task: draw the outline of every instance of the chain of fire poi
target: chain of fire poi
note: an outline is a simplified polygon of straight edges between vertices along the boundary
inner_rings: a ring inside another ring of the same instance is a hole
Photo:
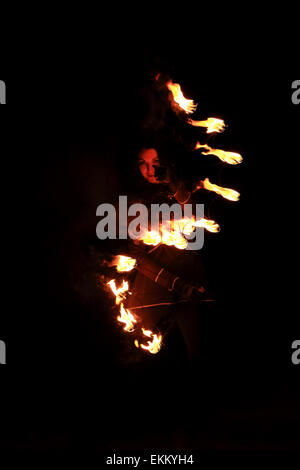
[[[158,353],[161,349],[163,337],[160,332],[154,332],[148,329],[146,330],[139,322],[139,317],[124,307],[124,302],[130,291],[129,283],[123,279],[118,288],[115,279],[111,279],[107,284],[115,297],[115,304],[119,309],[119,313],[116,319],[119,324],[123,326],[123,331],[132,335],[139,330],[140,337],[144,337],[144,342],[140,342],[136,337],[134,340],[134,346],[152,354]],[[184,235],[190,235],[195,227],[201,227],[211,232],[216,233],[221,229],[215,221],[203,218],[196,221],[194,217],[188,219],[186,217],[180,220],[170,221],[169,224],[161,225],[159,231],[147,231],[140,237],[140,241],[147,245],[157,246],[164,244],[175,247],[180,250],[184,250],[187,246],[187,242]],[[170,92],[170,100],[173,106],[186,113],[187,116],[194,113],[197,107],[193,100],[185,98],[179,84],[174,83],[170,80],[165,84]],[[201,149],[201,156],[213,155],[218,158],[223,162],[232,165],[236,165],[242,162],[242,156],[238,153],[213,148],[205,144],[198,142],[195,148],[195,152]],[[206,177],[204,180],[199,182],[194,191],[202,189],[212,191],[226,199],[232,201],[238,201],[240,194],[235,190],[221,187],[209,181]],[[192,126],[206,129],[206,134],[219,133],[224,131],[226,126],[223,120],[209,117],[205,120],[197,121],[187,117],[187,122]],[[115,257],[113,264],[118,272],[128,272],[136,268],[136,259],[129,257],[120,255]]]

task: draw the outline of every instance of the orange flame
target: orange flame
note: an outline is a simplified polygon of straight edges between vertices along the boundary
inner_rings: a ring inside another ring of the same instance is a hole
[[[208,178],[207,178],[203,181],[201,181],[201,186],[197,187],[200,189],[201,187],[210,191],[212,191],[220,195],[224,198],[233,201],[238,201],[240,196],[240,195],[237,191],[230,189],[221,187],[211,183],[210,182]]]
[[[130,332],[134,331],[137,321],[133,314],[129,310],[124,308],[123,303],[121,303],[120,308],[120,314],[117,318],[118,321],[125,324],[124,328],[123,328],[125,332]]]
[[[146,337],[151,338],[152,338],[152,341],[148,339],[147,345],[141,344],[140,345],[137,339],[134,343],[137,348],[141,348],[151,353],[152,354],[156,354],[160,351],[162,343],[162,335],[158,335],[154,334],[151,330],[146,330],[142,328],[143,333]]]
[[[184,237],[184,235],[190,235],[193,231],[195,227],[199,227],[215,233],[220,231],[220,227],[215,221],[202,218],[196,221],[194,215],[191,219],[186,217],[184,218],[170,221],[165,225],[160,225],[160,233],[157,231],[149,231],[144,233],[140,239],[144,244],[149,245],[156,246],[161,243],[170,246],[174,246],[178,249],[183,250],[187,248],[188,244],[187,240]]]
[[[194,102],[193,100],[186,99],[182,93],[180,85],[171,81],[169,81],[166,85],[167,87],[171,92],[173,96],[173,100],[177,103],[178,106],[188,114],[191,114],[196,110],[197,106]]]
[[[220,231],[220,227],[214,220],[210,220],[206,219],[203,218],[195,222],[195,226],[198,227],[204,228],[208,231],[214,233],[216,233]]]
[[[122,302],[121,301],[125,299],[126,295],[125,293],[128,291],[129,287],[128,282],[123,280],[123,283],[121,287],[117,288],[116,285],[115,280],[112,280],[108,282],[107,285],[109,285],[116,298],[115,302],[117,306],[118,305]]]
[[[169,246],[174,246],[180,249],[184,249],[187,247],[187,243],[181,233],[177,232],[171,231],[164,227],[161,227],[161,234],[157,231],[147,231],[140,239],[144,244],[156,246],[162,243]]]
[[[212,133],[217,132],[219,133],[224,131],[225,127],[225,122],[222,120],[214,118],[209,118],[205,121],[195,121],[191,119],[188,120],[189,124],[190,124],[195,127],[206,127],[207,129],[206,133]]]
[[[125,309],[122,302],[125,298],[127,292],[129,288],[128,282],[123,280],[122,286],[118,288],[116,286],[115,280],[112,280],[107,283],[110,287],[116,298],[115,301],[116,305],[120,305],[120,314],[117,318],[118,321],[125,324],[124,331],[129,332],[133,331],[135,327],[135,323],[137,322],[136,318],[129,310]]]
[[[126,256],[120,255],[118,256],[117,256],[115,260],[116,262],[116,268],[118,272],[128,272],[135,268],[136,262],[136,260]]]
[[[182,250],[186,249],[187,245],[187,241],[186,240],[180,233],[172,231],[164,231],[163,234],[162,239],[162,243],[169,246],[173,246],[177,248],[178,249]]]
[[[215,221],[203,218],[197,220],[196,221],[194,216],[190,219],[186,217],[182,219],[174,221],[174,225],[180,227],[178,228],[183,234],[188,235],[190,235],[193,231],[195,227],[203,228],[211,232],[212,232],[216,233],[220,231],[220,227]]]
[[[161,243],[161,236],[158,231],[147,231],[146,233],[141,236],[140,240],[143,241],[144,244],[149,245],[153,245],[155,246]]]
[[[208,150],[206,151],[202,151],[203,156],[204,155],[214,155],[216,156],[222,161],[232,165],[240,164],[243,160],[242,156],[238,153],[230,152],[218,149],[214,149],[207,145],[208,144],[202,145],[201,145],[199,141],[196,145],[195,150],[201,149],[202,148]]]

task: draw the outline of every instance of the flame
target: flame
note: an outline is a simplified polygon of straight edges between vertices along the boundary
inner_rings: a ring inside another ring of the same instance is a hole
[[[195,222],[195,227],[199,227],[204,228],[208,231],[214,233],[216,233],[220,231],[220,227],[214,220],[210,220],[202,218]]]
[[[194,229],[194,224],[195,218],[194,215],[191,219],[187,217],[181,218],[183,219],[178,219],[171,221],[171,228],[176,231],[182,233],[186,235],[190,235]]]
[[[126,256],[120,255],[116,257],[116,268],[118,272],[128,272],[135,268],[136,262],[136,260]]]
[[[134,343],[137,348],[141,348],[151,353],[152,354],[156,354],[160,351],[162,343],[162,335],[158,335],[154,334],[151,330],[146,330],[142,328],[143,333],[146,337],[151,338],[152,338],[152,341],[148,339],[147,345],[141,344],[140,345],[137,339]]]
[[[207,129],[206,133],[212,133],[217,132],[219,133],[224,131],[225,127],[225,122],[222,120],[214,118],[209,118],[205,121],[195,121],[191,119],[188,120],[189,124],[190,124],[195,127],[206,127]]]
[[[221,187],[211,183],[207,177],[204,181],[201,181],[201,186],[198,186],[198,188],[202,188],[201,187],[210,191],[212,191],[220,195],[226,199],[233,201],[238,201],[240,196],[240,195],[237,191],[230,189]]]
[[[129,287],[128,282],[123,280],[123,283],[121,287],[117,288],[116,285],[115,280],[112,280],[108,282],[107,285],[109,285],[116,298],[115,302],[118,306],[121,302],[126,296],[125,292],[126,293],[128,291]]]
[[[238,153],[230,152],[218,149],[214,149],[207,145],[208,144],[202,145],[201,145],[199,141],[196,145],[195,150],[197,150],[203,148],[207,150],[208,151],[202,151],[203,156],[204,155],[214,155],[216,156],[222,161],[232,165],[240,164],[243,160],[242,156]]]
[[[125,298],[127,292],[129,288],[128,282],[123,280],[122,286],[118,288],[116,286],[115,280],[112,280],[107,283],[110,287],[116,298],[115,301],[116,305],[120,305],[120,314],[117,318],[118,321],[125,324],[124,331],[130,332],[134,330],[135,324],[137,321],[135,316],[129,310],[124,308],[124,306],[122,302]]]
[[[140,240],[143,241],[144,244],[149,245],[153,245],[155,246],[161,243],[161,236],[158,231],[147,231],[141,236]]]
[[[161,226],[161,234],[157,231],[148,231],[144,233],[140,239],[144,244],[156,246],[162,243],[169,246],[175,246],[179,249],[184,249],[187,247],[187,243],[181,233],[173,231]]]
[[[133,314],[129,310],[124,308],[123,303],[121,303],[120,308],[120,314],[117,318],[118,321],[125,324],[124,328],[123,328],[125,332],[130,332],[134,331],[137,321]]]
[[[179,249],[185,249],[187,246],[187,241],[183,235],[191,234],[195,227],[203,227],[212,232],[219,232],[219,226],[213,221],[202,218],[197,221],[194,216],[192,218],[184,217],[183,219],[167,221],[164,226],[161,226],[161,236],[157,231],[146,232],[143,239],[145,243],[150,244],[157,245],[161,243],[175,246]],[[130,310],[125,308],[123,302],[127,295],[129,288],[129,283],[123,279],[121,287],[116,287],[116,281],[113,279],[107,283],[115,296],[115,303],[120,306],[119,314],[116,320],[124,325],[123,330],[130,333],[134,331],[139,320]],[[160,351],[162,343],[162,335],[153,333],[152,331],[141,328],[143,335],[148,338],[147,344],[140,344],[137,338],[134,342],[136,347],[148,352],[152,354],[156,354]],[[116,258],[118,271],[126,271],[134,268],[136,261],[135,259],[120,255]]]
[[[193,231],[195,227],[204,228],[209,231],[212,232],[216,233],[220,231],[220,226],[213,220],[211,220],[203,218],[197,220],[196,221],[194,216],[191,218],[193,219],[185,218],[174,221],[174,225],[179,227],[179,230],[186,235],[190,235]]]
[[[187,246],[187,242],[180,232],[173,231],[163,230],[162,241],[163,244],[170,246],[174,246],[179,249],[184,250]]]
[[[185,217],[181,219],[176,219],[168,222],[164,225],[160,225],[160,233],[157,231],[146,231],[140,239],[144,244],[149,245],[156,246],[160,244],[164,244],[170,246],[174,246],[178,249],[182,250],[187,249],[188,243],[184,236],[185,235],[190,235],[193,231],[195,227],[199,227],[215,233],[220,231],[220,227],[215,221],[203,218],[199,219],[196,221],[194,216],[190,218]],[[203,186],[199,186],[198,189]]]
[[[180,108],[188,114],[191,114],[196,110],[197,106],[194,102],[193,100],[186,99],[182,93],[180,85],[171,81],[169,81],[166,85],[167,87],[171,92],[173,96],[173,99],[177,104]]]

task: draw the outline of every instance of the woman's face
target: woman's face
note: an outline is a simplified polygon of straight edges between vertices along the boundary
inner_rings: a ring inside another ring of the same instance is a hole
[[[155,184],[159,183],[159,181],[155,176],[155,167],[161,166],[160,165],[160,164],[157,151],[153,148],[149,148],[151,149],[142,149],[142,150],[139,155],[139,159],[138,162],[140,171],[143,176],[149,183],[153,183]]]

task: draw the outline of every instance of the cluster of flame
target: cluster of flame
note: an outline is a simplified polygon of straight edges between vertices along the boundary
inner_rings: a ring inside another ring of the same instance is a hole
[[[194,217],[190,218],[186,218],[172,220],[160,225],[159,231],[147,231],[140,237],[140,241],[147,245],[157,246],[160,244],[165,244],[169,246],[173,246],[182,250],[187,248],[187,241],[184,235],[190,235],[197,226],[213,232],[217,232],[221,229],[215,221],[202,218],[197,221]],[[123,330],[128,333],[134,332],[138,325],[138,318],[128,309],[124,308],[124,302],[129,291],[129,285],[128,281],[123,280],[121,286],[117,287],[114,278],[107,283],[115,297],[115,304],[119,306],[119,314],[117,318],[118,322],[124,325]],[[158,353],[161,348],[162,342],[162,335],[143,328],[141,328],[143,336],[148,338],[147,344],[141,344],[136,338],[134,342],[135,346],[153,354]],[[114,259],[111,265],[115,266],[117,272],[128,272],[132,270],[136,267],[136,259],[122,255],[118,255]]]
[[[166,85],[172,95],[173,102],[183,111],[187,114],[193,114],[197,108],[197,106],[193,100],[187,99],[184,97],[179,84],[174,83],[170,80]],[[201,154],[206,155],[215,155],[222,161],[229,164],[234,165],[240,164],[243,160],[242,156],[238,153],[221,150],[212,148],[206,144],[202,145],[199,141],[196,145],[195,150],[201,149]],[[196,189],[205,189],[214,192],[231,201],[238,201],[240,195],[237,191],[230,189],[221,187],[211,183],[207,177],[204,181],[200,181]],[[207,134],[223,132],[226,126],[223,120],[215,118],[209,118],[203,121],[198,121],[188,118],[187,122],[195,127],[202,127],[206,128],[206,132]]]
[[[220,227],[215,221],[202,218],[196,221],[194,217],[190,219],[186,217],[182,219],[169,221],[164,224],[161,224],[159,232],[154,230],[145,232],[139,239],[145,244],[148,245],[156,246],[160,244],[164,244],[169,246],[173,246],[181,250],[187,249],[188,243],[184,235],[190,235],[196,227],[203,228],[211,232],[216,233],[220,231]]]
[[[146,351],[148,351],[153,354],[155,354],[159,352],[161,348],[162,338],[162,334],[158,335],[154,334],[151,330],[146,330],[142,327],[142,331],[145,337],[152,338],[152,342],[151,340],[149,340],[147,345],[141,344],[140,345],[137,339],[134,342],[135,346],[139,348],[139,347]]]
[[[197,110],[197,106],[192,99],[185,98],[182,92],[180,84],[174,83],[171,80],[166,83],[167,87],[172,94],[173,101],[177,106],[177,107],[183,111],[187,114],[192,114]],[[223,120],[215,118],[209,118],[204,121],[196,121],[189,118],[188,121],[192,126],[197,127],[203,127],[207,129],[206,131],[207,133],[222,132],[225,128],[225,124]]]
[[[133,314],[130,310],[125,308],[123,303],[129,291],[129,285],[127,281],[123,280],[121,286],[117,288],[115,280],[113,279],[107,283],[115,296],[115,304],[119,306],[119,314],[117,317],[118,322],[124,325],[123,330],[128,333],[136,331],[138,324],[138,317]],[[142,335],[148,338],[147,344],[140,344],[136,338],[134,343],[137,348],[140,348],[152,354],[156,354],[160,351],[162,343],[162,334],[157,335],[150,330],[147,330],[141,327]],[[120,255],[116,257],[115,262],[116,268],[118,272],[127,272],[133,270],[136,264],[136,260],[132,258]]]
[[[200,227],[214,233],[219,232],[220,227],[214,220],[210,220],[203,218],[196,221],[194,217],[190,219],[186,218],[178,220],[173,220],[161,226],[159,231],[147,231],[141,235],[140,240],[147,245],[157,246],[163,244],[176,247],[176,248],[182,250],[187,248],[187,241],[184,235],[190,235],[196,227]],[[140,319],[129,310],[124,307],[124,302],[129,292],[129,285],[127,281],[123,280],[121,286],[117,288],[115,280],[113,279],[107,283],[115,296],[115,304],[119,306],[119,314],[117,318],[118,322],[124,325],[123,330],[128,333],[136,331]],[[180,85],[169,80],[166,85],[172,95],[173,102],[177,107],[188,115],[192,114],[196,111],[197,106],[192,99],[186,99],[183,94]],[[194,150],[201,150],[201,155],[213,155],[219,158],[223,162],[232,165],[236,165],[242,162],[242,156],[238,153],[215,149],[205,144],[198,142]],[[148,339],[147,344],[141,344],[136,338],[134,341],[135,346],[156,355],[160,351],[162,344],[162,334],[157,334],[142,327],[140,329],[143,335]],[[198,184],[195,190],[204,189],[212,191],[226,199],[233,201],[238,201],[240,194],[236,191],[228,188],[224,188],[212,183],[206,178]],[[209,118],[205,120],[198,121],[194,120],[189,117],[187,121],[191,126],[206,128],[206,134],[223,132],[226,126],[223,120],[215,118]],[[115,257],[114,264],[118,272],[128,272],[132,270],[136,267],[136,260],[122,255]]]

